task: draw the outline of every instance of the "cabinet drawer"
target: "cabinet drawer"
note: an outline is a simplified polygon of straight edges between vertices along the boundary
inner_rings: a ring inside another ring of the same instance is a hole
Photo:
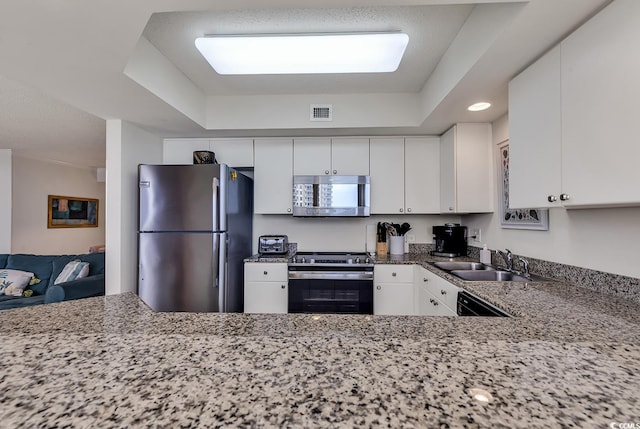
[[[414,265],[374,265],[374,279],[376,283],[413,283],[414,279]]]
[[[244,270],[245,276],[245,282],[262,282],[266,281],[287,282],[288,276],[288,268],[286,263],[253,263],[249,262],[245,264]]]

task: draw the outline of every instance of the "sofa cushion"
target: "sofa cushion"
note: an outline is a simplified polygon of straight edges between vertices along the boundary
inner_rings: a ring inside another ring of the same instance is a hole
[[[75,255],[72,259],[78,259],[83,262],[89,262],[90,266],[89,272],[89,276],[105,273],[105,253],[92,253],[90,254],[83,254]]]
[[[5,268],[7,261],[9,255],[7,254],[0,254],[0,268]]]
[[[7,269],[0,269],[0,295],[17,296],[22,296],[22,293],[26,287],[34,277],[34,273],[19,270]]]
[[[83,262],[77,259],[67,263],[59,275],[55,278],[54,285],[83,278],[88,276],[89,270],[89,262]]]
[[[49,284],[53,269],[53,262],[57,260],[64,260],[63,267],[71,258],[67,256],[45,255],[13,254],[8,257],[6,268],[32,272],[42,281],[39,284],[31,286],[30,289],[34,291],[34,294],[41,295],[45,293],[46,289]]]

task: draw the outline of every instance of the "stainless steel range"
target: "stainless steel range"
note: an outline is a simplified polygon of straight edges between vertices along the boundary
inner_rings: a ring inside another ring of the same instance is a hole
[[[373,262],[367,253],[349,252],[299,252],[289,260],[288,269],[289,281],[288,312],[293,313],[336,313],[373,314]]]

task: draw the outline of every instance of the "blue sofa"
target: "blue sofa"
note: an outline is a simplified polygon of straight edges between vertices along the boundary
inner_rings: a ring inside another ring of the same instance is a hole
[[[38,284],[28,286],[26,290],[34,291],[31,297],[0,295],[0,310],[57,302],[103,295],[105,294],[105,253],[92,253],[91,254],[69,255],[41,255],[19,254],[0,254],[0,269],[9,269],[25,271],[34,273],[37,278],[41,280]],[[89,263],[89,275],[84,278],[54,285],[55,280],[69,261],[78,260]]]

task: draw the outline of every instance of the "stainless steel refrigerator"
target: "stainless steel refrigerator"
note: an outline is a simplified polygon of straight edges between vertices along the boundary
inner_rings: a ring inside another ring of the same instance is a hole
[[[223,312],[243,312],[243,259],[252,255],[253,180],[223,164],[198,164],[194,165],[139,165],[138,293],[141,299],[156,311]]]

